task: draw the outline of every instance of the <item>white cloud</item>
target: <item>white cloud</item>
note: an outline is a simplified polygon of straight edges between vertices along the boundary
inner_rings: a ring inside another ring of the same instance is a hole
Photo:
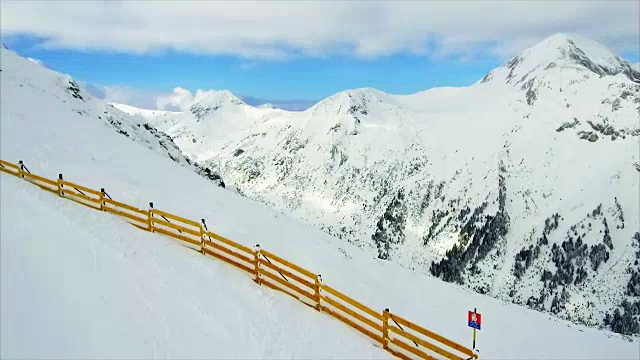
[[[172,93],[168,94],[164,94],[160,96],[156,100],[156,105],[157,109],[164,110],[179,111],[183,111],[189,108],[195,101],[195,97],[189,90],[179,87],[174,88]],[[198,90],[198,92],[202,92],[202,90]]]
[[[181,87],[174,88],[172,93],[168,94],[162,94],[156,98],[156,108],[161,110],[178,111],[184,111],[189,109],[193,104],[204,101],[206,99],[216,98],[220,100],[220,96],[229,98],[235,96],[227,90],[205,90],[199,89],[194,93]]]
[[[186,111],[195,103],[201,101],[205,98],[220,94],[221,90],[205,90],[199,89],[194,93],[181,87],[175,87],[171,93],[165,93],[145,91],[122,86],[97,86],[86,82],[78,81],[84,89],[94,96],[107,102],[114,103],[124,104],[144,109],[176,111]],[[288,110],[301,111],[310,107],[318,101],[316,100],[280,100],[266,99],[250,96],[237,96],[243,101],[252,106],[259,106],[270,102],[274,107]],[[224,92],[230,95],[232,94],[222,90]]]
[[[577,33],[594,39],[617,51],[639,51],[639,1],[467,1],[423,1],[324,2],[312,1],[207,2],[203,1],[85,1],[3,1],[0,24],[3,35],[30,34],[43,38],[45,47],[142,53],[170,50],[196,53],[227,54],[246,58],[279,59],[298,56],[325,56],[338,54],[370,58],[399,53],[428,54],[439,56],[455,55],[466,58],[484,50],[500,56],[509,56],[555,32]]]
[[[96,97],[111,103],[118,103],[125,104],[144,109],[157,109],[157,99],[163,95],[162,93],[142,90],[124,86],[111,85],[105,86],[98,86],[88,83],[80,81],[81,85],[91,94]]]

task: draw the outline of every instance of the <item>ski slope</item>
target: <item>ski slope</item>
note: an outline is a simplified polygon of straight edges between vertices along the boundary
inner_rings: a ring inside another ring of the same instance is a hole
[[[283,294],[255,285],[247,276],[218,261],[203,256],[161,236],[140,231],[121,220],[59,198],[9,175],[0,174],[0,314],[0,358],[157,358],[387,358],[391,355],[374,346],[368,339],[334,319],[314,311]],[[185,167],[119,133],[105,123],[54,102],[57,95],[40,102],[44,90],[34,86],[25,88],[7,78],[3,59],[0,135],[0,157],[13,163],[21,159],[32,172],[52,179],[62,172],[64,178],[92,188],[103,188],[116,200],[145,208],[151,200],[156,208],[192,219],[205,218],[210,229],[247,246],[256,244],[321,275],[326,283],[379,311],[386,308],[459,343],[470,345],[472,332],[466,325],[466,312],[476,307],[483,316],[483,328],[477,335],[481,358],[638,359],[639,339],[628,340],[614,334],[584,327],[486,296],[376,258],[358,248],[235,193],[220,188]],[[41,83],[36,77],[46,75],[34,72],[32,85]],[[59,101],[81,101],[60,96]]]
[[[112,216],[94,211],[43,192],[20,180],[2,175],[2,243],[1,326],[2,358],[270,358],[390,358],[389,354],[371,345],[357,334],[328,317],[299,305],[295,300],[254,284],[242,273],[157,235],[140,231]]]

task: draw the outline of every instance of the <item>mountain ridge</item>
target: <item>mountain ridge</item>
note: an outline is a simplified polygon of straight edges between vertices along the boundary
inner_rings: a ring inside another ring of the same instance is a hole
[[[626,334],[639,332],[640,299],[637,249],[639,187],[637,142],[640,135],[640,75],[624,60],[590,40],[557,34],[527,49],[471,86],[436,88],[410,95],[394,95],[370,88],[346,90],[327,97],[306,111],[296,113],[246,108],[243,112],[211,114],[205,130],[191,115],[161,129],[171,136],[182,151],[220,174],[246,196],[286,212],[329,233],[370,251],[373,257],[387,259],[491,296],[596,327],[607,327]]]
[[[601,44],[577,34],[565,33],[557,33],[526,49],[500,66],[492,70],[475,84],[488,82],[498,75],[505,82],[516,85],[522,84],[536,75],[531,73],[536,69],[540,72],[559,66],[578,66],[600,76],[623,74],[636,83],[640,83],[640,70],[636,70],[633,64],[615,54]],[[198,91],[189,106],[196,105],[200,108],[223,106],[223,104],[244,105],[257,108],[262,106],[255,106],[249,105],[229,90],[210,90],[208,91]],[[327,101],[343,95],[360,96],[365,93],[374,96],[409,97],[432,91],[438,91],[446,89],[460,89],[465,87],[442,86],[429,89],[406,95],[399,95],[388,93],[372,87],[346,89],[325,97],[302,112],[308,111]],[[290,110],[279,109],[285,112]],[[272,107],[262,107],[267,109]]]
[[[551,36],[537,44],[524,50],[519,54],[496,69],[492,70],[481,82],[487,82],[496,77],[508,83],[519,84],[530,78],[543,76],[545,71],[559,66],[564,67],[578,66],[589,71],[601,76],[623,74],[635,82],[640,82],[640,74],[633,70],[628,62],[616,55],[605,47],[595,41],[573,34],[558,33]]]
[[[224,186],[224,181],[217,175],[195,163],[183,155],[182,151],[178,148],[171,137],[149,125],[143,116],[131,116],[121,109],[132,111],[136,109],[139,113],[140,110],[126,105],[119,108],[94,97],[72,77],[65,74],[61,74],[47,68],[41,64],[21,57],[12,51],[2,47],[1,51],[2,61],[3,92],[18,94],[22,94],[24,100],[34,103],[45,103],[71,116],[84,118],[88,121],[96,121],[114,129],[118,133],[145,147],[170,159],[183,166],[192,170],[220,186]],[[3,116],[9,117],[14,114],[3,112]],[[29,92],[30,89],[38,89],[40,92]]]

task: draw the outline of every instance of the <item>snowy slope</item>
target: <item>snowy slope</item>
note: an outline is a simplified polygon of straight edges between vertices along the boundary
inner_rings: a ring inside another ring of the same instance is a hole
[[[0,174],[1,285],[0,352],[1,357],[99,357],[346,358],[376,358],[388,356],[355,331],[280,294],[258,286],[249,279],[213,259],[206,258],[157,235],[145,233],[109,215],[94,211],[47,193],[16,178]],[[210,228],[249,247],[256,243],[324,276],[324,281],[376,309],[388,308],[458,342],[470,344],[471,332],[466,326],[466,311],[476,306],[484,316],[483,327],[477,339],[482,358],[528,359],[533,358],[637,358],[638,340],[628,341],[617,335],[580,326],[466,290],[431,277],[376,258],[361,249],[232,192],[226,191],[170,160],[134,142],[98,122],[72,116],[52,103],[42,103],[40,109],[49,116],[28,112],[19,92],[3,92],[3,107],[12,105],[12,112],[3,115],[0,148],[1,157],[12,161],[23,160],[30,170],[51,178],[62,172],[67,179],[96,188],[103,187],[115,199],[144,208],[152,200],[156,207],[193,219],[205,218]],[[32,345],[33,334],[38,334],[38,346]]]
[[[176,116],[180,114],[180,112],[157,110],[142,109],[134,107],[129,105],[116,103],[108,103],[118,109],[143,122],[159,122],[163,121],[162,119]]]
[[[623,60],[599,44],[576,35],[557,34],[528,49],[496,69],[472,86],[461,88],[438,88],[407,96],[390,95],[374,89],[349,90],[331,96],[301,113],[250,108],[242,104],[227,104],[225,112],[209,112],[199,124],[191,111],[156,126],[171,136],[185,153],[222,175],[248,197],[281,210],[386,259],[492,296],[593,326],[608,326],[622,333],[640,333],[640,268],[637,263],[640,240],[639,206],[640,191],[638,147],[639,135],[640,74]],[[606,313],[612,314],[626,299],[634,305],[612,324],[603,324]],[[211,98],[199,105],[208,108]]]
[[[6,358],[210,358],[237,359],[328,358],[383,359],[391,356],[357,334],[328,317],[299,305],[295,300],[256,285],[245,275],[219,262],[204,257],[168,239],[137,230],[116,217],[93,211],[43,192],[24,182],[3,173],[0,183],[2,188],[1,267],[1,357]]]
[[[87,137],[91,134],[83,130],[87,124],[99,123],[116,131],[121,135],[194,171],[208,178],[216,184],[222,184],[221,179],[216,174],[212,174],[186,158],[170,137],[149,125],[143,116],[131,116],[109,104],[93,97],[86,91],[70,76],[57,73],[37,63],[23,58],[9,50],[1,48],[0,74],[2,81],[2,105],[0,110],[2,118],[21,118],[38,117],[49,118],[50,114],[42,109],[48,109],[51,113],[75,119],[79,126],[55,128],[57,132],[69,132],[79,137]],[[11,131],[7,127],[16,126],[2,121],[2,131]]]

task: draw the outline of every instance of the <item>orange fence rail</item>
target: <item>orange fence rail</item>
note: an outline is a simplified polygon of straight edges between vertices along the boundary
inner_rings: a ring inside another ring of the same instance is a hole
[[[377,312],[343,293],[323,283],[320,275],[297,265],[256,245],[253,249],[208,230],[204,219],[199,222],[191,220],[160,210],[153,208],[153,203],[149,203],[149,209],[145,210],[111,199],[104,189],[96,190],[64,180],[61,173],[55,181],[31,173],[21,161],[17,165],[0,159],[0,171],[19,177],[45,190],[94,209],[117,215],[138,228],[168,236],[181,241],[183,245],[225,262],[250,274],[256,283],[286,293],[305,304],[329,315],[350,326],[369,338],[377,345],[402,359],[431,359],[440,358],[464,360],[479,358],[476,352],[386,310]]]

